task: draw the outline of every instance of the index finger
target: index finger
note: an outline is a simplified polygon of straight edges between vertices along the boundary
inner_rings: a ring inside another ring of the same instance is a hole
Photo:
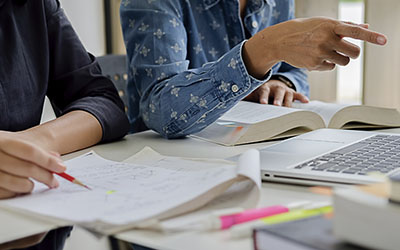
[[[339,23],[341,24],[336,25],[334,29],[334,32],[338,35],[342,37],[348,37],[368,42],[379,45],[384,45],[388,42],[386,36],[380,33],[369,30],[358,25],[354,25],[345,23]]]
[[[303,103],[308,103],[309,101],[308,97],[298,92],[295,92],[294,95],[294,99],[292,100],[298,100]]]
[[[40,148],[28,142],[20,140],[15,140],[11,139],[6,141],[2,147],[2,151],[7,154],[29,162],[34,163],[34,164],[50,171],[60,173],[65,171],[66,169],[65,165],[60,162],[58,158],[54,156]]]

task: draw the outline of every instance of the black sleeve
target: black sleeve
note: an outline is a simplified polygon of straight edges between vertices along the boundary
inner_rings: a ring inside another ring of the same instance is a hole
[[[49,64],[50,66],[49,85],[47,94],[53,105],[59,112],[59,116],[74,110],[82,110],[90,113],[96,117],[102,126],[103,132],[102,142],[113,140],[123,137],[129,131],[129,123],[124,111],[124,106],[112,82],[107,78],[102,75],[101,70],[94,56],[90,55],[83,46],[63,11],[56,0],[45,0],[45,5],[48,30],[48,37],[50,60]]]

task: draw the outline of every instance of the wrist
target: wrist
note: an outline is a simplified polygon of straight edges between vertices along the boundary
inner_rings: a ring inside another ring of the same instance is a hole
[[[53,145],[55,140],[55,136],[52,134],[51,130],[46,130],[40,129],[40,125],[29,129],[18,132],[17,133],[18,138],[29,142],[32,143],[41,148],[48,151],[57,151],[57,148]]]
[[[275,80],[279,81],[283,83],[288,87],[296,91],[296,87],[287,77],[280,75],[272,75],[270,79],[271,80]]]
[[[251,38],[244,44],[243,49],[243,59],[247,69],[250,74],[254,77],[258,79],[263,79],[267,73],[275,64],[279,62],[278,54],[275,48],[272,44],[272,42],[265,40],[265,35],[260,32]]]

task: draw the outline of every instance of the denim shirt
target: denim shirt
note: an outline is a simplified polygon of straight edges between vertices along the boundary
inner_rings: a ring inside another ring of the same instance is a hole
[[[244,41],[267,27],[294,18],[294,0],[248,0],[243,21],[240,16],[239,0],[123,0],[121,4],[121,19],[129,64],[129,81],[128,85],[129,101],[129,113],[132,133],[148,128],[151,128],[167,138],[179,137],[198,132],[213,122],[258,87],[270,79],[271,75],[282,75],[293,83],[297,91],[307,95],[309,88],[304,70],[295,68],[285,63],[279,63],[262,79],[256,79],[249,74],[243,61],[242,50]]]

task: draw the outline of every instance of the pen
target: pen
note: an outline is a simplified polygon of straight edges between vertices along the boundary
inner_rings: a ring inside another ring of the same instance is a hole
[[[75,184],[79,185],[88,189],[89,190],[91,190],[88,186],[82,183],[82,182],[71,176],[66,173],[54,173],[65,179]]]
[[[333,212],[332,206],[325,202],[320,204],[312,205],[305,209],[301,209],[263,218],[253,222],[247,223],[242,225],[238,225],[230,229],[230,236],[233,238],[250,237],[253,228],[262,226],[275,224],[287,222],[306,218],[323,214],[327,214]]]
[[[267,207],[252,209],[247,210],[242,212],[231,214],[221,216],[211,215],[208,221],[206,221],[207,225],[205,227],[209,230],[217,230],[215,229],[223,230],[228,229],[233,226],[239,224],[251,221],[265,217],[274,215],[288,212],[294,209],[299,209],[307,205],[311,205],[309,201],[305,201],[299,202],[292,203],[286,206],[278,205]]]

